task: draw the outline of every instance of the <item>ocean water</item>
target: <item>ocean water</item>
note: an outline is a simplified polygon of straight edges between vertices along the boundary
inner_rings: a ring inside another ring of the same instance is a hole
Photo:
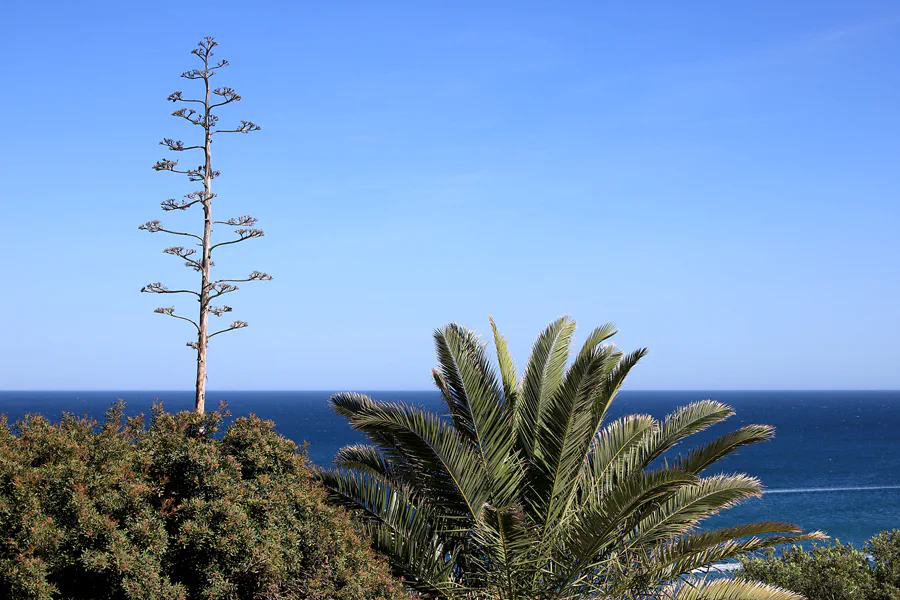
[[[726,526],[762,520],[789,521],[809,530],[823,530],[832,537],[859,545],[880,530],[900,527],[900,391],[831,392],[811,391],[768,391],[670,392],[624,391],[610,410],[610,419],[627,413],[647,413],[660,417],[691,401],[712,398],[734,406],[736,415],[724,423],[684,441],[683,450],[749,422],[775,425],[775,441],[746,448],[720,462],[721,471],[744,472],[760,478],[768,489],[764,497],[731,509],[707,522],[712,526]],[[208,407],[225,400],[234,416],[255,413],[276,423],[277,431],[298,442],[308,442],[311,461],[328,467],[338,447],[361,440],[360,436],[326,406],[330,392],[233,392],[209,392]],[[128,414],[146,412],[157,396],[169,411],[191,409],[193,392],[0,392],[0,412],[15,420],[32,411],[56,419],[64,411],[99,417],[117,397],[125,400]],[[368,392],[377,399],[409,402],[440,411],[442,407],[438,392],[377,392]]]

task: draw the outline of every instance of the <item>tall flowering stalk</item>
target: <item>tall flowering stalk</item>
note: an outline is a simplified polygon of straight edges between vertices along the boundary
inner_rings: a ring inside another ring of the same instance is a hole
[[[211,88],[210,80],[218,71],[229,64],[227,60],[212,61],[213,50],[218,44],[212,37],[205,37],[192,52],[202,61],[202,68],[186,71],[180,76],[186,79],[203,81],[204,90],[202,99],[185,98],[180,90],[167,97],[172,102],[199,105],[196,109],[188,107],[179,108],[171,114],[203,130],[203,144],[186,145],[180,140],[166,138],[159,143],[173,152],[203,151],[203,164],[193,169],[179,169],[178,161],[164,158],[153,165],[153,169],[186,175],[189,181],[202,183],[203,188],[186,194],[179,200],[169,198],[160,204],[163,211],[185,211],[199,204],[203,211],[203,228],[200,234],[167,229],[158,219],[146,222],[138,228],[153,233],[161,232],[195,240],[196,249],[179,246],[168,247],[163,252],[177,257],[185,261],[184,265],[200,273],[200,289],[171,289],[159,281],[142,288],[141,292],[159,294],[186,294],[195,296],[200,307],[197,320],[176,313],[174,306],[157,308],[154,312],[192,323],[196,331],[196,339],[186,344],[197,352],[195,412],[202,414],[205,409],[207,373],[207,350],[210,339],[219,334],[243,328],[249,324],[237,319],[228,326],[210,333],[209,316],[219,317],[232,311],[231,306],[212,304],[220,297],[238,290],[238,283],[273,279],[266,272],[254,271],[244,278],[212,279],[211,269],[215,264],[211,257],[217,248],[264,236],[264,231],[253,227],[258,220],[248,214],[223,220],[212,220],[212,202],[216,195],[212,190],[212,181],[221,174],[212,167],[211,149],[214,136],[223,133],[249,133],[261,129],[253,122],[241,120],[239,126],[231,129],[217,129],[218,118],[212,110],[239,101],[243,98],[230,87]],[[232,227],[236,237],[213,243],[213,227],[217,224]]]

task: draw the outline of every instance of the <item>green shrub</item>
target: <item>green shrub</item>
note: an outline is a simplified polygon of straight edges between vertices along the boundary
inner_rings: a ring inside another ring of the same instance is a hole
[[[883,588],[888,591],[892,599],[900,599],[900,528],[889,531],[884,531],[871,538],[865,545],[865,552],[871,556],[873,560],[874,576]]]
[[[793,546],[778,553],[771,551],[760,557],[747,557],[743,559],[741,577],[779,586],[801,594],[812,600],[900,600],[900,530],[880,533],[867,542],[862,550],[838,542],[828,545],[817,545],[809,549]]]
[[[170,414],[155,405],[148,426],[139,418],[123,420],[123,407],[119,403],[109,410],[104,424],[66,414],[57,425],[33,414],[10,428],[4,416],[0,422],[0,597],[22,599],[267,599],[284,598],[366,600],[408,598],[399,583],[391,578],[387,566],[370,551],[368,541],[343,510],[326,505],[324,491],[314,479],[304,453],[298,453],[296,444],[274,432],[272,423],[254,416],[236,419],[220,438],[215,436],[224,414],[221,410],[201,416],[190,413]]]

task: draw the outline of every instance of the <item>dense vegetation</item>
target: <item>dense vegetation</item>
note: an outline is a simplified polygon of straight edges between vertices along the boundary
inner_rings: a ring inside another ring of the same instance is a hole
[[[493,326],[497,363],[496,369],[476,333],[454,324],[434,332],[439,366],[433,376],[446,405],[448,417],[406,404],[379,402],[355,393],[333,396],[331,406],[372,442],[344,447],[336,458],[337,469],[321,474],[333,497],[364,516],[377,548],[389,556],[395,569],[420,591],[452,598],[532,599],[641,598],[718,599],[793,598],[793,594],[745,580],[692,581],[691,571],[709,564],[788,541],[820,537],[802,535],[794,525],[772,521],[698,533],[697,526],[704,518],[761,493],[760,481],[743,474],[708,474],[716,462],[739,448],[769,439],[774,431],[766,425],[747,425],[678,457],[668,452],[688,437],[733,415],[731,408],[715,401],[699,401],[677,410],[661,422],[647,415],[633,415],[608,422],[605,415],[629,372],[646,351],[625,354],[607,341],[616,333],[612,324],[595,329],[569,364],[575,323],[564,317],[550,324],[537,339],[520,381],[503,338]]]
[[[900,600],[900,529],[879,533],[868,541],[861,550],[838,542],[829,545],[815,546],[807,550],[797,545],[778,553],[770,552],[764,557],[748,557],[742,559],[743,577],[782,587],[806,596],[810,600]]]
[[[490,364],[485,346],[473,332],[453,324],[435,332],[439,367],[432,373],[446,405],[447,416],[349,393],[334,396],[330,403],[373,443],[347,446],[338,453],[335,470],[314,474],[302,450],[258,417],[239,418],[220,432],[224,411],[170,414],[155,405],[148,420],[124,417],[121,403],[110,408],[103,424],[66,414],[58,424],[32,414],[12,427],[0,416],[0,597],[28,600],[172,600],[215,599],[410,600],[397,574],[425,598],[505,600],[569,600],[595,598],[689,600],[869,600],[900,600],[900,530],[879,534],[861,550],[839,544],[770,552],[775,545],[822,537],[786,523],[764,522],[702,532],[697,527],[705,518],[762,492],[759,481],[744,474],[709,474],[717,461],[738,449],[772,438],[772,427],[750,424],[677,456],[670,452],[686,438],[733,415],[730,407],[707,399],[676,410],[663,420],[636,414],[608,422],[606,412],[644,349],[626,355],[608,341],[616,331],[610,324],[594,330],[570,362],[575,323],[565,318],[548,325],[536,342],[520,380],[502,336],[493,328],[498,364]],[[691,573],[711,563],[739,556],[744,569],[734,578],[701,579]],[[362,516],[362,525],[328,501],[328,496]],[[387,556],[393,569],[370,549],[372,543]]]
[[[272,423],[253,417],[237,419],[220,437],[214,436],[223,416],[222,412],[169,414],[156,406],[147,425],[142,418],[123,420],[122,405],[111,408],[104,424],[67,415],[56,425],[39,416],[30,416],[12,428],[0,421],[0,598],[31,599],[277,599],[391,600],[408,597],[386,567],[369,549],[370,544],[343,510],[326,505],[322,486],[313,479],[305,457],[292,442],[275,433]]]

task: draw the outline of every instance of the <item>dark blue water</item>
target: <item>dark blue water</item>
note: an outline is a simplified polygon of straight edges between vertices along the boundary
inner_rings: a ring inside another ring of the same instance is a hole
[[[623,392],[611,410],[611,418],[628,413],[647,413],[660,417],[693,400],[712,398],[732,405],[738,413],[732,419],[687,441],[692,445],[747,423],[766,423],[777,427],[776,440],[744,449],[721,462],[722,470],[745,472],[760,478],[770,491],[762,499],[751,501],[717,516],[712,524],[724,526],[761,520],[782,520],[796,523],[807,529],[821,529],[844,542],[860,544],[880,530],[900,527],[900,391],[868,392],[630,392]],[[326,467],[339,447],[360,440],[342,418],[330,412],[325,404],[330,392],[210,392],[208,407],[224,399],[235,416],[253,412],[274,421],[279,431],[297,442],[308,441],[310,459]],[[14,420],[29,412],[38,412],[55,419],[64,411],[100,417],[112,401],[119,397],[127,401],[128,413],[146,412],[157,395],[169,411],[191,409],[193,392],[0,392],[0,410]],[[376,399],[410,402],[441,411],[438,393],[430,392],[372,392]]]

